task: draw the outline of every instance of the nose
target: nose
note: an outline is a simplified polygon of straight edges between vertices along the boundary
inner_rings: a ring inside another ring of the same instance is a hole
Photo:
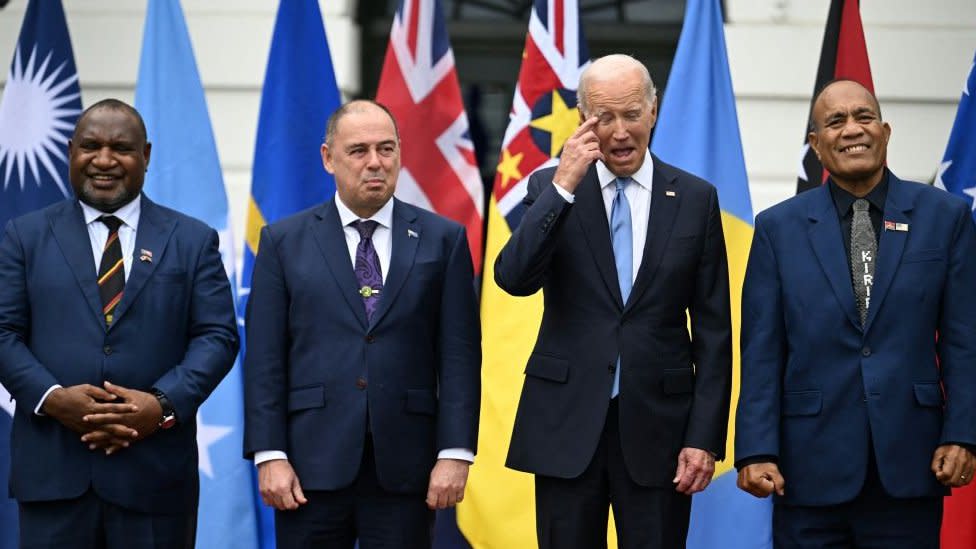
[[[95,166],[110,166],[114,164],[115,160],[110,147],[100,147],[96,153],[92,161]]]
[[[853,136],[855,137],[861,135],[864,131],[863,127],[852,117],[848,117],[844,124],[842,128],[842,136]]]
[[[617,140],[626,140],[629,135],[625,121],[619,117],[614,120],[612,128],[612,137]]]
[[[380,155],[377,149],[373,148],[370,148],[367,154],[367,167],[380,167]]]

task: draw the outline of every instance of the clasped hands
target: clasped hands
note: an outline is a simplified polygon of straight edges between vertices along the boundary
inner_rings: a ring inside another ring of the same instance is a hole
[[[42,411],[76,433],[81,433],[81,442],[86,444],[90,450],[103,450],[106,455],[110,455],[151,434],[157,430],[162,414],[162,409],[156,397],[149,393],[120,386],[106,381],[102,388],[89,383],[54,389],[43,402]]]

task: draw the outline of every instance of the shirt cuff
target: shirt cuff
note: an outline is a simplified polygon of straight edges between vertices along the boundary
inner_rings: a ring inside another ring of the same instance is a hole
[[[568,203],[573,204],[575,200],[574,194],[570,193],[563,188],[554,181],[552,183],[556,190],[559,195]]]
[[[451,459],[465,461],[473,464],[475,455],[471,450],[463,448],[450,448],[442,450],[438,453],[438,459]]]
[[[48,389],[42,396],[34,410],[34,414],[40,416],[46,416],[42,410],[43,405],[50,393],[56,389],[63,388],[60,384],[55,384]]]
[[[288,458],[286,453],[282,451],[272,450],[266,451],[257,451],[254,455],[254,464],[257,466],[265,462],[275,460],[287,460]]]

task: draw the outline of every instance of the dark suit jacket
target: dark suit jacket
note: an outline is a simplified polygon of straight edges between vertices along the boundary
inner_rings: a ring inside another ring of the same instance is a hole
[[[866,327],[861,328],[838,217],[827,185],[801,194],[761,213],[757,218],[744,287],[742,314],[742,384],[737,414],[735,451],[737,461],[763,455],[775,457],[786,480],[785,502],[806,505],[830,505],[852,500],[862,488],[872,442],[883,487],[894,497],[937,496],[947,492],[929,468],[936,447],[945,441],[976,445],[976,232],[969,207],[959,198],[929,186],[903,181],[890,174],[883,221],[904,224],[907,230],[882,230]]]
[[[112,326],[107,330],[101,309],[91,245],[80,204],[74,200],[61,202],[10,221],[0,247],[0,379],[17,401],[11,440],[11,495],[23,502],[75,498],[91,488],[101,497],[120,506],[144,512],[183,512],[195,508],[198,490],[195,411],[232,366],[239,345],[231,292],[219,252],[217,233],[199,221],[157,205],[143,195],[135,249],[152,251],[152,262],[134,261]],[[33,414],[43,394],[54,384],[69,386],[86,383],[98,386],[105,380],[145,392],[154,386],[166,394],[174,406],[180,422],[170,430],[161,430],[111,456],[88,450],[76,434],[53,419]]]
[[[245,361],[246,423],[244,449],[246,458],[261,450],[285,450],[305,490],[335,490],[352,484],[359,470],[368,420],[374,443],[378,479],[383,489],[404,493],[425,493],[438,450],[449,448],[476,449],[480,400],[480,330],[470,254],[463,227],[439,216],[396,200],[393,211],[391,263],[378,306],[368,324],[336,205],[331,201],[264,228],[255,264],[247,315],[247,345]]]
[[[554,167],[534,173],[529,180],[525,216],[495,263],[495,280],[508,294],[529,295],[543,288],[545,308],[538,338],[525,370],[526,375],[506,464],[511,468],[553,477],[573,478],[583,473],[593,455],[605,423],[617,356],[621,357],[619,423],[624,459],[633,480],[644,486],[671,487],[681,447],[694,447],[724,455],[730,395],[731,361],[730,295],[724,240],[716,191],[710,184],[654,158],[651,210],[642,261],[628,303],[622,303],[614,261],[609,225],[595,169],[591,167],[575,193],[575,204],[568,204],[552,186]],[[686,311],[691,311],[690,339]]]

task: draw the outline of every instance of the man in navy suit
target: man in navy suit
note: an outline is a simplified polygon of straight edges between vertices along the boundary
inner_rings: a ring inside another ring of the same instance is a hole
[[[276,509],[276,535],[279,548],[329,547],[351,548],[358,536],[362,549],[430,547],[433,510],[453,506],[461,500],[477,442],[480,395],[480,331],[469,248],[463,226],[393,198],[400,167],[400,145],[395,120],[385,107],[365,99],[344,104],[330,117],[321,151],[325,169],[336,176],[336,198],[262,229],[247,313],[247,349],[245,363],[245,455],[256,461],[262,499]]]
[[[530,295],[543,288],[546,307],[536,345],[529,359],[507,461],[509,467],[535,474],[537,533],[541,549],[605,548],[608,511],[612,504],[620,548],[684,548],[692,494],[706,488],[725,449],[731,382],[731,319],[727,261],[716,188],[650,155],[648,145],[657,114],[656,90],[645,66],[627,55],[612,55],[595,60],[581,75],[578,91],[581,125],[564,146],[558,167],[541,170],[529,177],[525,216],[495,262],[495,281],[512,295]]]
[[[741,488],[758,497],[774,496],[773,530],[776,548],[938,548],[943,496],[952,488],[970,483],[976,466],[972,450],[976,443],[976,350],[976,232],[968,203],[934,187],[901,180],[885,167],[890,128],[882,119],[877,99],[859,83],[843,80],[828,84],[814,101],[809,141],[830,176],[826,184],[775,206],[758,215],[745,280],[742,311],[742,382],[737,414],[735,450]]]
[[[89,107],[79,119],[69,146],[69,175],[76,197],[10,221],[0,246],[0,379],[17,401],[11,440],[11,493],[20,503],[21,548],[181,548],[194,546],[198,489],[195,412],[231,367],[239,347],[231,291],[219,253],[217,232],[200,222],[151,202],[141,191],[151,151],[141,117],[131,106],[116,100],[106,100]]]

